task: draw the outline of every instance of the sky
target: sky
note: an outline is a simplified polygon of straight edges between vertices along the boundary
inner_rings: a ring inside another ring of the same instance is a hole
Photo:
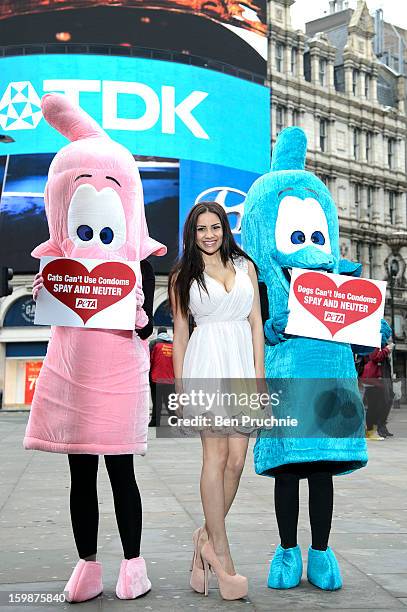
[[[329,15],[329,0],[296,0],[291,8],[292,24],[295,29],[305,29],[304,23],[323,16],[325,11]],[[384,13],[384,20],[399,26],[403,28],[407,29],[407,4],[406,0],[367,0],[367,5],[371,13],[378,8],[382,8]],[[357,0],[349,0],[349,8],[356,8]]]

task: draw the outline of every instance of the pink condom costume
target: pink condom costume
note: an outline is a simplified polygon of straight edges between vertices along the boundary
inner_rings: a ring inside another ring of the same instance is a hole
[[[148,347],[134,332],[128,331],[65,327],[54,327],[36,388],[24,441],[24,448],[68,454],[114,455],[144,454],[146,450],[149,402],[148,379],[149,362]],[[167,248],[149,237],[145,218],[142,185],[135,159],[128,150],[112,140],[88,114],[60,94],[46,94],[42,101],[42,111],[46,121],[71,141],[58,152],[51,163],[45,194],[45,205],[51,238],[33,250],[33,257],[49,256],[124,261],[141,261],[153,254],[164,255]],[[66,587],[68,601],[83,601],[101,593],[101,563],[80,559]],[[123,561],[116,593],[122,598],[135,598],[150,587],[142,557]],[[144,327],[149,319],[141,308],[134,326]],[[102,241],[100,231],[110,227],[114,238],[107,244]],[[78,229],[86,225],[94,230],[91,238]]]
[[[149,362],[148,349],[135,333],[126,331],[54,327],[47,353],[36,387],[24,443],[24,448],[63,453],[122,454],[128,453],[144,454],[146,450],[148,419],[148,378]],[[52,161],[45,191],[45,204],[51,238],[32,252],[33,257],[47,256],[140,261],[152,254],[163,255],[167,248],[149,237],[145,217],[141,179],[134,158],[127,149],[110,139],[94,120],[78,107],[74,107],[62,94],[50,94],[43,97],[42,108],[45,120],[72,142],[60,150]],[[93,228],[93,238],[89,241],[82,241],[76,231],[81,224]],[[99,232],[109,226],[114,232],[113,242],[106,245],[100,239]]]

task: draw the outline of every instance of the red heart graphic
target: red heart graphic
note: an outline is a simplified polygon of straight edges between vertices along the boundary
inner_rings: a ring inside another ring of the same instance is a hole
[[[80,316],[85,324],[92,316],[125,298],[133,289],[136,283],[135,273],[129,266],[120,262],[108,262],[98,265],[90,272],[82,263],[69,259],[62,258],[51,261],[44,267],[42,273],[45,288],[57,299]],[[100,282],[101,279],[115,279],[121,282],[117,284],[112,284]]]
[[[382,302],[382,294],[378,287],[368,280],[364,279],[357,279],[346,281],[339,286],[328,275],[315,272],[307,272],[297,277],[294,283],[293,290],[296,297],[303,307],[325,325],[333,337],[338,331],[357,321],[364,319],[374,313],[380,306]],[[348,296],[352,295],[353,299]]]

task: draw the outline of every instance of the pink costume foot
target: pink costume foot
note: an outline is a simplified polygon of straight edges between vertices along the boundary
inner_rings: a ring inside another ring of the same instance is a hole
[[[145,594],[151,590],[151,583],[147,575],[147,571],[145,561],[142,557],[137,557],[129,560],[125,559],[121,562],[120,571],[116,589],[116,594],[119,599],[135,599]]]
[[[97,596],[103,591],[102,576],[102,566],[100,562],[94,561],[87,561],[80,559],[76,565],[69,580],[64,589],[67,602],[83,602],[91,599]]]

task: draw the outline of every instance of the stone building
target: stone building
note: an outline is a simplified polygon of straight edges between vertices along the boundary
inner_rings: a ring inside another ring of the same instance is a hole
[[[272,93],[272,141],[285,126],[300,125],[308,136],[307,166],[327,184],[337,204],[340,222],[341,256],[362,262],[365,277],[389,280],[389,264],[394,258],[398,264],[393,264],[395,309],[394,313],[397,347],[396,369],[399,376],[406,378],[407,334],[407,288],[406,271],[407,249],[406,188],[406,88],[404,76],[378,59],[374,52],[375,22],[365,2],[359,0],[356,10],[344,8],[342,2],[330,2],[332,13],[306,24],[306,31],[294,30],[291,24],[291,8],[295,0],[269,0],[269,58],[268,77]],[[385,315],[391,321],[391,302],[389,291]]]

